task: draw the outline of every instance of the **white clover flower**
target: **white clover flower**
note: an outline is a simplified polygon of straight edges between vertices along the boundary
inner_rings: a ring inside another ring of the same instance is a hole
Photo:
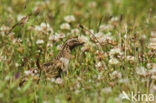
[[[122,79],[124,78],[121,78],[121,80],[120,78],[118,82],[121,83],[129,83],[129,79],[127,78]]]
[[[155,92],[156,90],[156,85],[153,85],[152,88]]]
[[[116,58],[112,58],[109,60],[109,64],[113,64],[114,65],[119,63],[119,62]]]
[[[156,42],[156,38],[150,38],[151,43],[152,42]]]
[[[52,35],[53,33],[53,28],[50,27],[50,24],[43,22],[39,25],[35,26],[35,31],[39,32],[40,33],[45,32],[43,33],[49,34],[49,31]]]
[[[63,82],[63,80],[61,78],[57,78],[55,81],[56,84],[62,84]]]
[[[17,19],[18,21],[22,20],[25,16],[21,14],[19,15],[18,15]]]
[[[94,66],[99,67],[103,66],[102,65],[102,64],[103,63],[99,62]]]
[[[110,50],[109,55],[111,56],[117,54],[123,55],[121,54],[123,54],[120,49],[121,48],[114,48]]]
[[[102,24],[104,25],[100,25],[99,30],[100,31],[102,32],[106,30],[112,30],[113,28],[113,26],[109,24]]]
[[[149,72],[154,75],[156,75],[156,67],[152,67],[154,68],[149,71]]]
[[[118,17],[112,17],[111,20],[111,22],[116,21],[120,20],[119,19]]]
[[[89,29],[91,30],[85,32],[88,36],[90,33],[94,34],[94,30],[93,29]]]
[[[95,8],[97,5],[98,4],[94,1],[92,1],[88,3],[88,6],[91,8]]]
[[[81,77],[77,77],[77,80],[80,81],[81,81]]]
[[[128,56],[126,57],[128,61],[135,61],[135,57],[133,56]]]
[[[17,63],[14,64],[16,65],[14,66],[19,67],[19,64]]]
[[[80,33],[80,30],[76,28],[74,29],[73,30],[72,28],[71,33],[77,34]]]
[[[79,36],[78,38],[80,42],[86,42],[84,43],[88,42],[89,42],[89,41],[88,37],[81,35],[83,36]]]
[[[41,28],[45,30],[45,29],[50,28],[50,25],[48,23],[42,22],[40,25]]]
[[[136,73],[141,76],[146,76],[147,74],[147,69],[145,67],[141,66],[136,68]]]
[[[55,78],[51,78],[50,80],[51,82],[55,82]]]
[[[151,32],[151,37],[154,38],[156,38],[156,32],[154,31]]]
[[[74,87],[79,88],[81,87],[79,86],[81,86],[79,82],[75,84],[77,85]]]
[[[28,75],[32,73],[30,70],[25,70],[24,73],[26,75]]]
[[[154,63],[147,63],[146,67],[149,69],[152,68],[156,68],[156,64]]]
[[[62,49],[63,44],[59,44],[61,45],[57,45],[57,49],[60,50]]]
[[[38,40],[37,39],[36,44],[43,44],[45,42],[42,40]]]
[[[60,39],[65,38],[65,34],[63,33],[56,33],[58,39]]]
[[[47,43],[48,48],[49,47],[52,47],[54,45],[51,43]]]
[[[151,44],[150,42],[148,47],[152,49],[156,49],[156,43],[155,42],[151,42]]]
[[[35,26],[35,31],[40,32],[42,31],[42,28],[39,26]]]
[[[70,25],[68,23],[64,23],[62,24],[61,24],[60,28],[63,30],[70,30]]]
[[[54,36],[53,34],[49,36],[49,40],[55,40],[55,34]]]
[[[5,79],[5,80],[9,80],[10,78],[10,76],[6,76]]]
[[[152,75],[151,78],[151,79],[156,80],[156,75]]]
[[[0,31],[1,31],[5,32],[10,30],[11,29],[7,26],[4,25],[0,27]]]
[[[45,100],[45,101],[42,102],[44,103],[50,103],[50,102]]]
[[[111,76],[113,79],[120,78],[121,78],[122,75],[121,72],[115,71],[113,72],[112,72]]]
[[[112,17],[110,21],[111,23],[115,23],[120,19],[117,17]]]
[[[75,92],[75,93],[77,96],[80,92],[80,90],[76,89]]]
[[[110,87],[105,87],[107,88],[103,88],[102,91],[102,92],[108,94],[106,93],[111,93],[112,92],[112,88]]]
[[[64,20],[69,23],[75,21],[75,17],[73,15],[69,15],[69,16],[64,17]]]

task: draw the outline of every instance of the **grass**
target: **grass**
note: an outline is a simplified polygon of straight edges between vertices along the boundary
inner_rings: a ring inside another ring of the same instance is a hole
[[[150,72],[151,70],[155,70],[156,66],[151,66],[156,64],[155,47],[151,48],[150,49],[149,44],[154,42],[149,38],[152,38],[151,33],[156,31],[156,0],[92,0],[38,0],[0,0],[0,75],[0,103],[75,103],[122,103],[133,103],[133,101],[123,100],[120,96],[124,90],[129,96],[132,91],[138,94],[151,94],[155,95],[156,91],[156,79],[154,78],[155,74]],[[27,82],[21,87],[18,85],[24,75],[25,71],[36,66],[37,55],[39,54],[40,64],[50,60],[56,56],[59,50],[58,46],[73,35],[78,35],[84,39],[87,37],[86,45],[76,48],[72,52],[72,57],[69,66],[69,70],[67,76],[61,78],[62,82],[60,83],[45,80],[44,75],[42,75],[39,84],[33,82],[33,77],[29,77]],[[95,34],[101,31],[102,33],[102,37],[98,38],[100,42],[102,42],[101,46],[96,46],[97,42],[93,38],[91,33],[88,33],[77,25],[82,24],[88,30],[93,30]],[[73,15],[76,20],[70,23],[70,30],[66,30],[60,29],[60,25],[67,22],[63,18],[69,15]],[[49,32],[35,29],[35,26],[39,26],[43,22],[49,24],[53,31]],[[65,38],[57,37],[59,40],[49,40],[50,36],[64,33]],[[155,97],[155,101],[146,101],[144,100],[138,102],[140,103],[155,103],[156,99]],[[70,32],[76,27],[80,32],[78,34]],[[18,20],[21,14],[23,16],[29,16],[24,20]],[[101,40],[100,38],[106,38],[106,35],[111,38],[108,43],[106,39]],[[111,54],[113,48],[119,48],[121,51],[115,50],[111,56]],[[38,40],[43,40],[43,43],[37,43]],[[99,27],[105,23],[104,27]],[[97,47],[103,47],[100,49]]]

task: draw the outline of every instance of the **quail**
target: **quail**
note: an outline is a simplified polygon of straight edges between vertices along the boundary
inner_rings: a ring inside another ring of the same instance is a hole
[[[63,44],[61,49],[56,57],[50,61],[46,63],[43,63],[40,67],[41,71],[44,73],[46,78],[56,78],[61,77],[61,74],[66,74],[68,70],[68,66],[70,61],[71,53],[72,50],[76,47],[84,44],[84,42],[80,40],[78,39],[80,38],[75,37],[77,38],[73,38],[69,39]],[[32,74],[30,75],[35,75],[38,77],[35,77],[39,80],[40,79],[39,76],[38,72],[39,68],[35,67],[37,68],[32,69],[29,75]],[[20,81],[20,85],[21,85],[26,81],[28,80],[24,79],[23,79],[21,83]],[[25,77],[27,77],[26,75]]]

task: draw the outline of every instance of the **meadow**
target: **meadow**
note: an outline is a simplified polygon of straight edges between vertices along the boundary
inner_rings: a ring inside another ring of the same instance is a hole
[[[156,0],[0,0],[0,103],[156,103]],[[85,42],[85,44],[74,49],[69,64],[67,75],[57,79],[53,78],[45,79],[44,75],[41,75],[39,83],[32,81],[35,76],[30,75],[27,82],[23,86],[19,86],[21,79],[25,74],[29,74],[29,69],[36,67],[36,62],[38,59],[40,64],[53,59],[58,53],[62,45],[66,40],[76,36]],[[130,99],[123,98],[125,92]],[[133,92],[135,94],[135,98],[131,97]]]

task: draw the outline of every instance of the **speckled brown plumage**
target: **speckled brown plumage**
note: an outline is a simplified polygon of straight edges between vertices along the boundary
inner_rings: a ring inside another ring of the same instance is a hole
[[[72,39],[68,39],[63,45],[62,48],[58,54],[53,60],[46,63],[43,63],[40,67],[40,68],[44,74],[45,74],[46,78],[55,78],[60,77],[62,73],[66,73],[68,69],[68,65],[70,60],[71,54],[71,50],[77,46],[81,45],[84,43],[82,42],[81,42],[77,39],[79,38],[70,38]],[[34,70],[38,70],[40,69],[33,69],[31,73],[34,75],[37,75],[33,73],[34,71]],[[21,83],[24,84],[22,83],[26,81],[26,79],[24,78]],[[38,74],[38,79],[40,79],[39,76]],[[38,71],[37,71],[34,73],[38,73]]]

